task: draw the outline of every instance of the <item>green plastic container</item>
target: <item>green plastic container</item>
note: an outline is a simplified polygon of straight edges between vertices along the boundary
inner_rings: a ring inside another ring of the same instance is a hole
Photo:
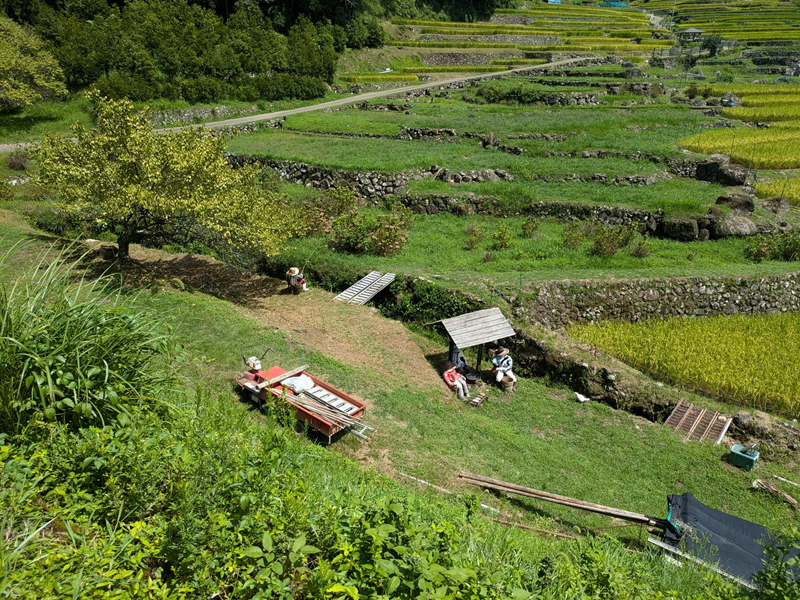
[[[729,462],[734,465],[751,471],[759,456],[759,452],[753,449],[745,451],[746,447],[739,444],[734,444],[729,455]]]

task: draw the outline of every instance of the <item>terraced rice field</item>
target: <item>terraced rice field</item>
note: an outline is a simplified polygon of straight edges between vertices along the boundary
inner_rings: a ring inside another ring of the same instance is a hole
[[[764,169],[800,168],[800,94],[786,94],[787,86],[761,84],[753,86],[727,86],[715,89],[715,93],[729,91],[742,94],[743,107],[731,107],[723,109],[723,115],[729,118],[747,121],[770,122],[769,128],[748,127],[731,129],[727,128],[703,131],[682,141],[681,146],[690,150],[707,154],[720,153],[729,155],[734,162]]]
[[[472,23],[398,19],[393,19],[392,23],[399,26],[412,27],[423,36],[441,36],[446,39],[391,40],[388,45],[412,47],[453,48],[515,48],[523,52],[539,51],[606,52],[634,54],[646,53],[656,48],[673,46],[673,40],[653,39],[654,31],[646,14],[637,11],[565,5],[555,6],[545,5],[527,10],[496,10],[498,18],[512,19],[513,23],[486,22]],[[550,38],[551,43],[539,45],[520,45],[508,43],[496,36],[534,36]]]
[[[744,404],[793,418],[800,414],[800,314],[788,313],[776,315],[751,317],[739,316],[687,319],[652,320],[640,323],[607,322],[596,326],[575,326],[568,330],[569,335],[603,350],[631,365],[664,380],[700,390]]]
[[[800,10],[792,4],[775,0],[742,1],[726,2],[716,1],[700,3],[692,0],[634,0],[631,5],[662,15],[669,19],[674,12],[676,19],[674,30],[678,31],[691,27],[700,29],[710,34],[719,33],[723,38],[743,42],[800,40]]]

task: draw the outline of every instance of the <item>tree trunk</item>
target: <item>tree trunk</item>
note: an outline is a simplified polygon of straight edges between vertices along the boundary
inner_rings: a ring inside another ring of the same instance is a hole
[[[139,224],[139,217],[136,215],[131,215],[124,223],[122,232],[117,236],[118,254],[118,259],[128,261],[130,260],[129,247],[132,242],[135,241],[136,231]]]

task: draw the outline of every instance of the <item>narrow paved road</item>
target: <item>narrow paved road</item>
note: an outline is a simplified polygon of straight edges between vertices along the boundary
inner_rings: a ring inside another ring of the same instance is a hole
[[[235,126],[297,114],[330,108],[395,94],[418,90],[447,86],[457,82],[477,80],[487,77],[487,74],[471,76],[433,82],[419,85],[394,88],[375,92],[371,92],[298,108],[217,121],[202,124],[203,127],[212,128],[218,128]],[[586,58],[574,58],[544,64],[533,67],[527,66],[491,74],[491,76],[508,75],[533,69],[545,69],[570,64],[584,60]],[[17,143],[13,144],[0,144],[0,152],[9,152],[27,147],[31,143]],[[183,127],[156,129],[157,134],[171,131],[180,131]],[[186,127],[198,127],[198,125],[191,125]]]

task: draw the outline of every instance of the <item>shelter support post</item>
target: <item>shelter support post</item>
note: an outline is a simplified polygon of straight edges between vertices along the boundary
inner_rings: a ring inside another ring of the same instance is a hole
[[[480,374],[481,372],[481,364],[483,356],[483,354],[484,344],[480,344],[478,348],[476,371]]]

